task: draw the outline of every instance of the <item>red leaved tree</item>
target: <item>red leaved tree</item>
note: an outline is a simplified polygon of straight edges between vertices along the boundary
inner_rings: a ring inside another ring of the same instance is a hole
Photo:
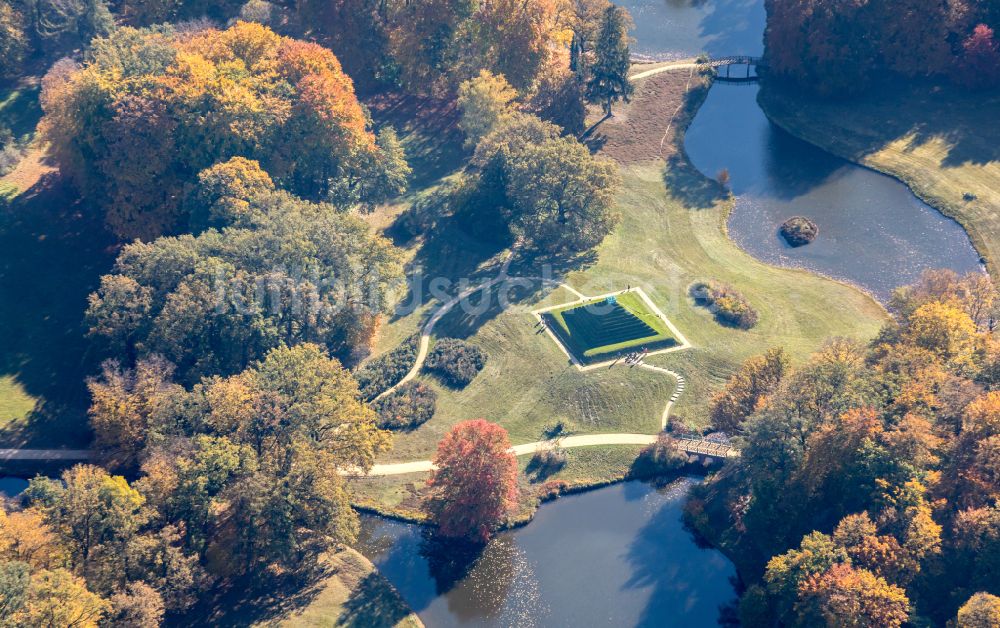
[[[960,62],[962,80],[968,87],[987,89],[1000,85],[1000,46],[994,37],[994,30],[983,24],[979,24],[968,38],[963,42],[963,52]]]
[[[503,427],[482,419],[464,421],[454,426],[440,442],[433,461],[436,467],[429,482],[431,494],[425,503],[425,508],[443,536],[465,538],[482,542],[487,541],[516,503],[518,495],[516,457],[508,451],[510,444],[507,432]]]

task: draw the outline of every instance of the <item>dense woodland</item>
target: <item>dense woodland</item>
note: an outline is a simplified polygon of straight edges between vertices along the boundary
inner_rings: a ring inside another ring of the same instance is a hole
[[[738,553],[751,581],[741,600],[740,615],[745,625],[839,625],[849,616],[859,626],[896,626],[929,620],[942,625],[978,592],[1000,595],[1000,513],[997,509],[1000,496],[1000,347],[995,339],[999,298],[991,280],[980,274],[958,277],[949,271],[928,272],[917,285],[897,290],[890,305],[894,320],[868,345],[835,338],[805,364],[791,369],[780,349],[749,360],[712,403],[714,426],[737,436],[744,444],[741,462],[728,469],[688,505],[688,517],[700,527],[727,520],[725,531],[714,530]],[[975,603],[1000,609],[1000,598],[980,596]]]
[[[858,94],[892,74],[908,78],[945,78],[967,88],[984,89],[1000,86],[1000,40],[994,31],[1000,27],[1000,5],[988,0],[861,0],[846,2],[836,0],[766,0],[767,22],[765,41],[768,70],[772,75],[793,81],[797,87],[828,97]]]
[[[409,429],[431,418],[435,393],[423,384],[409,384],[375,401],[409,370],[415,357],[415,339],[351,372],[370,352],[374,334],[402,295],[402,252],[365,223],[362,214],[407,190],[411,170],[393,128],[376,126],[354,89],[457,101],[472,163],[456,183],[413,212],[426,229],[458,212],[473,222],[503,225],[503,237],[532,253],[573,255],[598,245],[617,223],[611,206],[618,180],[614,167],[578,143],[587,99],[606,108],[629,96],[627,16],[604,0],[523,2],[504,1],[228,3],[183,1],[19,0],[0,2],[0,73],[12,82],[43,73],[39,135],[59,173],[118,240],[116,260],[89,299],[85,320],[93,351],[108,359],[87,381],[96,464],[71,467],[57,479],[36,478],[14,509],[0,513],[0,625],[153,626],[184,615],[220,590],[253,588],[283,574],[308,573],[327,549],[355,539],[358,521],[341,471],[365,471],[391,443],[390,429]],[[460,425],[442,444],[427,513],[444,536],[486,540],[516,504],[516,469],[504,429],[483,420]],[[448,386],[462,387],[474,378],[489,357],[475,345],[444,338],[431,351],[426,368]],[[499,463],[496,486],[485,486],[469,452]]]
[[[413,382],[392,391],[415,361],[416,338],[367,363],[374,336],[401,295],[403,252],[367,224],[364,213],[405,193],[413,173],[394,129],[375,123],[362,97],[387,93],[457,105],[468,158],[464,168],[412,203],[403,218],[418,237],[450,223],[528,256],[566,259],[595,249],[618,225],[619,168],[581,143],[588,104],[607,115],[630,96],[627,13],[603,0],[326,0],[223,2],[191,0],[0,0],[0,75],[13,82],[43,75],[39,135],[62,179],[114,234],[116,259],[86,303],[86,332],[104,363],[87,381],[96,464],[71,467],[58,479],[36,477],[20,502],[0,514],[0,625],[157,626],[166,618],[179,623],[211,593],[265,585],[274,577],[309,569],[328,548],[355,540],[358,521],[341,471],[366,471],[391,444],[391,430],[414,428],[434,415],[434,390]],[[712,422],[744,444],[743,455],[691,501],[688,517],[747,568],[740,615],[747,626],[941,624],[958,616],[961,626],[986,626],[1000,613],[1000,419],[1000,348],[995,339],[997,293],[988,278],[937,273],[897,293],[890,306],[894,319],[868,346],[835,338],[807,363],[793,367],[779,348],[747,362],[712,403]],[[768,1],[768,70],[826,94],[845,94],[868,86],[878,72],[949,78],[974,89],[1000,83],[1000,51],[991,29],[1000,25],[995,2]],[[424,511],[440,535],[482,543],[503,524],[518,500],[517,468],[503,427],[472,419],[455,426],[440,443]],[[474,344],[446,338],[433,347],[425,367],[447,386],[460,388],[474,379],[490,357]],[[704,287],[723,322],[749,330],[758,320],[752,305],[727,285]],[[675,468],[678,454],[665,439],[652,449],[655,464]]]

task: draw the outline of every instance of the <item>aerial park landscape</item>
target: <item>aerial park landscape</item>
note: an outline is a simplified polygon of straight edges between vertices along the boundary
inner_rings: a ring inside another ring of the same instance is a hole
[[[978,0],[754,1],[516,0],[161,2],[0,0],[0,624],[16,626],[711,626],[1000,626],[1000,307],[994,281],[1000,210],[1000,47],[996,6]]]

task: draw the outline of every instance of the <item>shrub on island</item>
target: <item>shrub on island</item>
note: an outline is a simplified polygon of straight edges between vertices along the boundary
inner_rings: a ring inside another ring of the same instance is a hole
[[[371,360],[355,372],[355,377],[358,382],[361,397],[366,401],[370,401],[399,382],[414,365],[418,350],[418,335],[413,335],[396,348]]]
[[[742,295],[728,285],[709,282],[699,282],[692,285],[689,291],[696,304],[709,308],[713,313],[717,321],[725,325],[734,326],[746,330],[756,325],[759,317],[758,313]]]
[[[445,338],[436,342],[425,363],[425,368],[441,377],[447,384],[460,388],[471,382],[485,365],[487,354],[477,346],[459,339],[451,338]]]
[[[790,246],[795,247],[803,246],[812,242],[818,234],[818,228],[816,224],[807,218],[800,216],[794,216],[783,222],[779,230],[781,235]]]
[[[414,382],[407,382],[392,393],[380,399],[372,404],[379,417],[378,424],[381,429],[399,430],[413,429],[429,420],[435,412],[436,398],[436,392],[425,384]]]

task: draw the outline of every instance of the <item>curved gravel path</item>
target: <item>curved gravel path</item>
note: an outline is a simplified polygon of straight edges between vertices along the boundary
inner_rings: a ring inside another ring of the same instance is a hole
[[[478,285],[466,289],[439,307],[421,328],[417,358],[409,372],[395,385],[379,395],[376,399],[389,394],[405,383],[413,379],[420,371],[428,354],[432,332],[437,322],[457,304],[479,291],[487,289],[508,278],[507,271],[512,257],[508,257],[497,276]],[[568,436],[513,446],[510,451],[517,456],[531,454],[557,446],[565,448],[605,445],[647,445],[655,442],[656,435],[624,433],[611,433]],[[411,462],[374,465],[366,476],[378,477],[430,471],[434,468],[430,459]],[[637,366],[675,378],[677,384],[661,415],[661,429],[666,427],[672,407],[686,386],[686,381],[682,375],[670,369],[640,362]],[[589,297],[567,284],[542,277],[527,276],[512,278],[548,282],[564,288],[576,296],[577,300],[569,303],[581,302],[600,297]],[[675,330],[683,344],[675,349],[683,349],[691,346],[679,331]],[[610,363],[602,363],[585,367],[577,365],[580,370],[590,370]],[[344,472],[350,475],[364,475],[358,472]],[[649,299],[643,294],[644,299]]]

